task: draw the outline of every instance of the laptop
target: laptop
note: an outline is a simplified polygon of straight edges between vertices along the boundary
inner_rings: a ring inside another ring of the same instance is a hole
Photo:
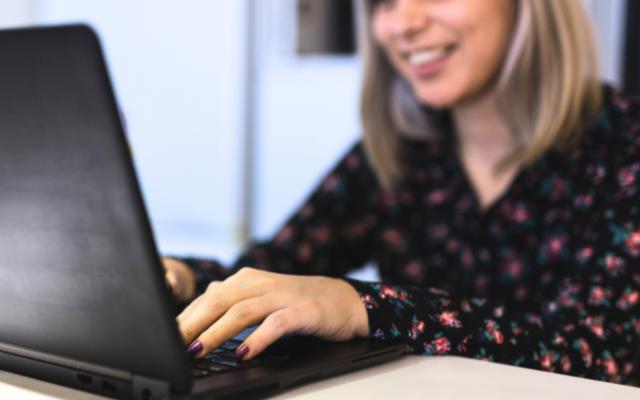
[[[98,39],[89,26],[69,26],[6,30],[0,32],[0,369],[6,370],[109,397],[133,399],[232,398],[261,397],[281,389],[390,360],[405,352],[405,345],[364,339],[336,344],[305,336],[292,336],[279,340],[254,362],[237,362],[229,354],[239,342],[229,342],[199,362],[188,358],[175,321],[176,309],[170,296],[137,180]]]

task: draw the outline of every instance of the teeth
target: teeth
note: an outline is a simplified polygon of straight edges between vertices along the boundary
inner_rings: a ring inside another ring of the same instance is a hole
[[[421,65],[428,64],[438,59],[444,55],[446,50],[443,46],[440,48],[431,50],[427,50],[413,53],[410,54],[409,58],[409,62],[414,65]]]

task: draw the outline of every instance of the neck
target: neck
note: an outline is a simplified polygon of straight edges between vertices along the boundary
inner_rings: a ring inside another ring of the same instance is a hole
[[[513,137],[506,121],[498,110],[497,101],[495,93],[491,91],[457,106],[451,111],[455,126],[455,132],[461,154],[468,156],[481,156],[484,160],[498,161],[511,152],[514,147]]]
[[[452,113],[457,141],[459,146],[457,150],[466,174],[476,194],[479,210],[485,210],[507,191],[519,168],[519,165],[512,165],[508,168],[497,171],[495,166],[514,150],[515,143],[507,122],[498,110],[495,94],[489,93],[453,108]]]

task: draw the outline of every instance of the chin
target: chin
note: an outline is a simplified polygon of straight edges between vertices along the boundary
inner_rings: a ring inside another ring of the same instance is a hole
[[[426,107],[437,109],[443,109],[450,108],[458,103],[464,91],[459,89],[459,82],[453,82],[449,79],[436,82],[411,82],[412,89],[416,98]]]
[[[416,92],[416,98],[425,106],[429,108],[436,109],[446,109],[451,107],[456,104],[457,97],[449,93],[438,93],[433,91],[424,93]]]

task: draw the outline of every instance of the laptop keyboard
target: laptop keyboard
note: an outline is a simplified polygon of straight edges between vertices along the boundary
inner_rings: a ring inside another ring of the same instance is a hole
[[[287,358],[284,356],[267,355],[263,354],[254,359],[246,361],[240,361],[235,356],[235,349],[243,342],[239,340],[231,339],[209,354],[202,359],[192,361],[191,368],[192,377],[197,378],[205,377],[214,374],[223,373],[253,367],[259,365],[274,364]]]

